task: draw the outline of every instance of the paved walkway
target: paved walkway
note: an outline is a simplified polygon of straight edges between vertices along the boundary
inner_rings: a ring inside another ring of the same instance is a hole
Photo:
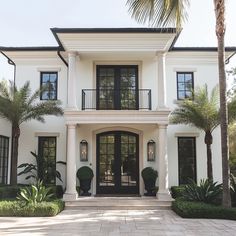
[[[236,235],[236,222],[227,220],[188,219],[182,219],[170,210],[92,210],[87,209],[83,210],[66,210],[57,216],[49,218],[32,218],[0,217],[0,235],[34,236],[51,235],[59,236],[64,235],[73,236],[71,235],[94,236],[149,236],[153,235],[190,236],[195,235],[199,236],[210,235],[214,236],[225,235],[232,236]]]

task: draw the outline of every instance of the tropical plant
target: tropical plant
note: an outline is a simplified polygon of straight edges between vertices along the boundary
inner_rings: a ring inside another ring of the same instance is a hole
[[[195,92],[193,92],[194,100],[187,99],[180,103],[179,103],[177,108],[171,113],[170,122],[173,124],[184,124],[193,126],[205,132],[205,136],[204,141],[206,145],[207,153],[207,174],[209,179],[213,179],[212,162],[212,154],[211,147],[213,140],[212,133],[215,128],[219,125],[220,121],[219,115],[218,98],[218,87],[215,87],[212,91],[209,99],[207,85],[203,86],[205,87],[200,87],[196,88]]]
[[[217,184],[217,182],[213,182],[212,179],[205,179],[200,180],[200,182],[199,187],[193,180],[189,179],[190,184],[185,185],[182,195],[185,200],[192,201],[198,201],[208,203],[213,203],[219,196],[222,192],[222,184]]]
[[[12,141],[11,164],[11,176],[10,180],[11,184],[17,184],[17,175],[18,153],[18,148],[20,133],[20,126],[23,122],[27,122],[31,120],[36,120],[41,122],[45,122],[44,115],[50,115],[61,116],[63,113],[62,109],[59,105],[62,103],[59,100],[55,101],[56,100],[39,101],[38,99],[41,93],[47,89],[47,86],[37,90],[31,95],[30,84],[28,80],[22,87],[18,89],[11,80],[8,85],[6,81],[2,81],[0,84],[0,117],[7,119],[12,125]]]
[[[233,123],[229,125],[229,158],[230,172],[234,175],[236,176],[236,123]]]
[[[20,193],[18,194],[17,199],[27,205],[30,204],[34,205],[41,202],[50,200],[53,196],[55,194],[50,194],[51,188],[47,187],[46,188],[43,184],[43,181],[39,180],[38,180],[36,184],[29,187],[27,187],[20,189]]]
[[[220,98],[220,114],[221,136],[222,169],[223,189],[223,198],[222,203],[224,207],[230,207],[231,203],[230,197],[229,174],[229,164],[228,159],[229,155],[228,142],[228,124],[226,98],[226,83],[225,60],[225,46],[224,42],[225,36],[225,0],[213,0],[215,13],[215,17],[216,21],[215,30],[217,38],[218,46],[218,70],[219,76]],[[191,1],[187,0],[131,0],[127,0],[127,4],[129,5],[129,11],[136,20],[141,23],[149,22],[154,26],[164,27],[169,26],[176,26],[179,31],[187,17],[187,9]]]
[[[63,182],[61,178],[61,173],[55,169],[53,168],[49,169],[52,171],[48,172],[47,171],[47,167],[46,169],[44,165],[45,163],[44,158],[38,155],[34,152],[30,152],[35,159],[36,160],[36,164],[26,163],[24,163],[18,166],[18,168],[24,168],[19,174],[18,172],[18,176],[24,175],[28,175],[25,178],[26,180],[32,178],[37,181],[40,180],[41,180],[45,183],[46,183],[48,178],[51,179],[55,177],[59,179],[62,183]],[[61,161],[57,161],[56,164],[61,164],[66,165],[66,162]]]

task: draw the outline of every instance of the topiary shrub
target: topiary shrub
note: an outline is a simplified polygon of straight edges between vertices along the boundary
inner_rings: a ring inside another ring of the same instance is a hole
[[[86,166],[82,166],[84,167],[79,168],[77,172],[77,176],[80,182],[80,190],[82,190],[82,191],[81,195],[84,196],[89,196],[92,194],[88,192],[90,190],[91,186],[91,181],[94,176],[92,169]]]
[[[144,180],[145,188],[147,191],[148,192],[143,195],[150,196],[155,196],[156,194],[155,190],[155,186],[156,180],[158,176],[158,172],[156,171],[151,167],[147,167],[143,169],[141,173],[143,180]]]
[[[77,178],[80,180],[88,180],[93,178],[94,176],[92,169],[86,166],[82,166],[84,167],[79,168],[77,172]]]

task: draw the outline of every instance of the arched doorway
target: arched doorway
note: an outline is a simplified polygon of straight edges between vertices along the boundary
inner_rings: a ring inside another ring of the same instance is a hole
[[[96,182],[97,190],[97,194],[139,194],[139,136],[134,133],[123,131],[110,131],[98,134],[97,135],[97,184]]]

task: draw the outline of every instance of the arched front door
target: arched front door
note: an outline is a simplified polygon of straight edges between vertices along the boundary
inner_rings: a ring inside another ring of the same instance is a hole
[[[139,146],[139,140],[138,135],[130,132],[120,131],[112,131],[108,132],[97,134],[97,194],[139,194],[139,152],[138,154]]]

